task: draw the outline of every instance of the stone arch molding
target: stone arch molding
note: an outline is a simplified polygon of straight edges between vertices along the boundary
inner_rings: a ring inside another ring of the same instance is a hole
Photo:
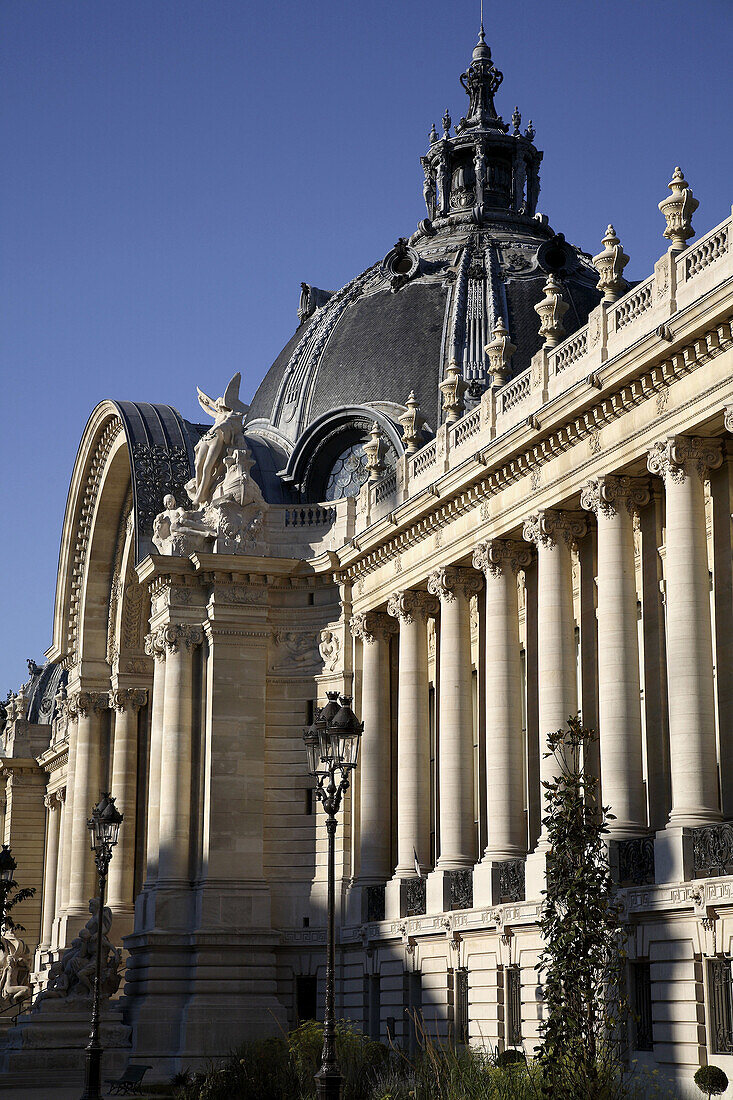
[[[185,500],[183,486],[193,473],[193,446],[200,433],[169,406],[106,400],[94,408],[83,433],[72,474],[62,530],[54,614],[53,641],[47,653],[48,660],[76,668],[89,681],[108,682],[111,660],[120,653],[113,632],[124,641],[125,631],[131,652],[136,652],[132,616],[140,594],[129,590],[135,564],[152,551],[152,521],[168,491]]]

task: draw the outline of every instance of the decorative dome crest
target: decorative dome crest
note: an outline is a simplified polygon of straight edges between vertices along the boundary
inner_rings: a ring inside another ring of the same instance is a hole
[[[491,57],[491,51],[485,41],[484,27],[481,23],[478,41],[473,51],[472,62],[465,73],[461,75],[460,80],[470,99],[469,111],[460,124],[461,128],[476,126],[500,129],[505,133],[507,128],[496,111],[493,97],[503,81],[503,73],[494,66]]]

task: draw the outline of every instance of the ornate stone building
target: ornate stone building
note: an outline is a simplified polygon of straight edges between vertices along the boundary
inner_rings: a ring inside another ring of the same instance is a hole
[[[630,1046],[637,1057],[685,1079],[704,1060],[733,1065],[733,729],[731,524],[733,451],[733,233],[730,218],[690,244],[696,200],[678,168],[657,214],[669,246],[641,283],[624,282],[625,254],[611,225],[593,259],[566,241],[537,210],[541,153],[517,109],[505,124],[493,105],[501,80],[482,33],[462,82],[470,104],[455,128],[447,112],[423,159],[426,217],[380,261],[332,295],[303,283],[296,331],[246,408],[234,378],[221,399],[198,396],[213,425],[190,424],[172,407],[106,400],[93,411],[81,440],[62,531],[53,634],[47,662],[8,703],[2,745],[4,833],[36,894],[24,917],[36,989],[85,923],[96,886],[85,821],[102,788],[111,789],[126,817],[110,876],[111,939],[125,950],[126,970],[117,998],[118,1039],[161,1076],[320,1010],[325,936],[325,829],[306,769],[301,733],[329,688],[351,695],[365,727],[360,763],[338,830],[339,1011],[373,1035],[414,1044],[408,1009],[420,1010],[430,1031],[474,1043],[533,1048],[541,1015],[537,922],[547,849],[541,826],[544,737],[576,712],[600,733],[597,761],[604,800],[614,812],[610,854],[629,926]],[[15,1028],[4,1070],[22,1064],[24,1023]]]

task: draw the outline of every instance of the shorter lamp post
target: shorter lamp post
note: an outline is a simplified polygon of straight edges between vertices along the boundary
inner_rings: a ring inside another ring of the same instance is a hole
[[[91,849],[94,853],[99,880],[99,906],[97,916],[96,960],[90,1035],[86,1051],[85,1074],[85,1088],[81,1100],[101,1100],[100,1084],[102,1051],[99,1034],[100,997],[103,930],[103,920],[107,874],[113,848],[116,844],[123,816],[115,807],[115,799],[105,792],[101,796],[99,803],[94,807],[87,825],[90,832]]]
[[[313,723],[303,734],[310,774],[316,779],[315,795],[325,809],[328,840],[328,892],[326,998],[324,1024],[324,1041],[321,1066],[315,1076],[316,1089],[318,1100],[340,1100],[342,1079],[336,1056],[335,1039],[335,849],[336,817],[344,794],[348,788],[350,772],[356,767],[360,740],[363,728],[350,706],[350,699],[335,692],[327,692],[327,705],[319,711]],[[340,781],[336,782],[336,772],[340,772]]]

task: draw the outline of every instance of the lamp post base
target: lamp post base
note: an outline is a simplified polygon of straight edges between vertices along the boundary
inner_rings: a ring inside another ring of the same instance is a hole
[[[316,1093],[318,1100],[341,1100],[342,1077],[341,1073],[337,1070],[322,1067],[315,1075]]]
[[[101,1072],[101,1049],[98,1045],[86,1048],[85,1077],[85,1086],[84,1091],[80,1100],[101,1100],[100,1082]]]

